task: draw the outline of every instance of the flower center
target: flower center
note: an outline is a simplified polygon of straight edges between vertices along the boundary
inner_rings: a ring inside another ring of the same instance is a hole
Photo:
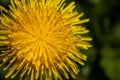
[[[61,62],[65,55],[66,55],[69,48],[71,46],[71,42],[69,40],[70,34],[71,36],[71,31],[70,24],[65,24],[65,22],[66,20],[62,18],[60,12],[59,12],[56,10],[51,8],[41,9],[42,8],[35,9],[35,10],[31,8],[30,10],[30,8],[26,10],[21,10],[19,14],[15,15],[17,16],[17,18],[13,20],[12,25],[13,26],[10,33],[9,37],[11,41],[11,46],[14,51],[15,51],[16,49],[17,53],[18,60],[22,60],[21,59],[25,62],[29,62],[31,63],[36,67],[40,67],[38,66],[43,65],[47,67],[54,66],[59,62]],[[33,64],[38,64],[36,65]],[[49,11],[47,10],[49,9]]]

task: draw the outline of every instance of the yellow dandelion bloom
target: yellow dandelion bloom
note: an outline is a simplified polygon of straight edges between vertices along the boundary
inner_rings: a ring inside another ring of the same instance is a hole
[[[9,5],[10,9],[8,10],[4,8],[1,5],[0,10],[0,47],[1,54],[0,55],[0,59],[2,59],[0,66],[5,66],[3,70],[7,70],[8,72],[5,77],[6,78],[14,78],[17,76],[22,80],[27,80],[25,79],[34,80],[62,80],[63,77],[67,79],[69,79],[69,75],[71,75],[74,79],[76,76],[77,73],[78,75],[79,69],[77,63],[84,65],[84,60],[86,60],[86,56],[78,50],[83,49],[87,49],[92,46],[87,42],[91,40],[92,39],[88,37],[84,37],[83,34],[85,34],[89,32],[89,30],[84,29],[86,28],[77,24],[79,24],[90,21],[88,20],[90,19],[85,19],[81,20],[80,17],[82,17],[83,13],[79,14],[78,12],[74,10],[75,6],[74,2],[69,3],[71,4],[66,5],[65,0],[11,0]]]

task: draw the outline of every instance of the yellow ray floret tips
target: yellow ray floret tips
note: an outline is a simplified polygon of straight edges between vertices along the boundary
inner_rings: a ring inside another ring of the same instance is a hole
[[[89,21],[89,19],[79,19],[85,14],[83,13],[79,13],[73,9],[77,6],[75,6],[75,2],[73,1],[67,5],[66,6],[65,0],[10,0],[9,10],[5,9],[4,7],[0,6],[0,52],[1,50],[0,58],[2,61],[0,64],[0,66],[6,66],[2,69],[8,71],[8,72],[5,76],[5,78],[10,78],[14,79],[17,76],[21,80],[63,80],[63,77],[68,80],[70,75],[74,78],[76,78],[76,74],[80,71],[78,65],[76,64],[79,64],[84,65],[84,61],[85,61],[87,57],[79,50],[83,49],[87,49],[92,46],[87,42],[92,40],[90,37],[82,36],[90,31],[86,29],[86,28],[80,25],[81,24]]]

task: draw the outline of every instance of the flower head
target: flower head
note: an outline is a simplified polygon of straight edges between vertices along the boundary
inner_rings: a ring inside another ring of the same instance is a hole
[[[76,74],[78,74],[79,70],[77,63],[84,65],[83,59],[84,60],[86,60],[86,56],[78,50],[81,49],[87,49],[92,46],[86,41],[91,41],[91,38],[82,36],[82,34],[88,33],[89,31],[85,29],[86,28],[78,25],[79,24],[90,21],[88,20],[90,19],[85,19],[81,20],[80,17],[84,15],[82,14],[84,13],[78,14],[78,12],[74,10],[75,6],[75,2],[72,2],[68,5],[65,4],[65,0],[11,0],[9,5],[10,9],[8,10],[2,7],[0,7],[1,12],[0,19],[1,23],[0,24],[0,46],[5,46],[5,48],[1,48],[0,51],[1,49],[2,54],[0,54],[0,59],[2,59],[2,63],[0,65],[1,66],[7,63],[7,66],[2,70],[8,70],[8,72],[5,77],[6,78],[10,77],[13,78],[17,76],[18,75],[20,79],[24,80],[24,79],[28,78],[31,80],[51,80],[53,79],[58,80],[58,79],[62,80],[62,76],[69,80],[69,75],[71,75],[74,79]]]

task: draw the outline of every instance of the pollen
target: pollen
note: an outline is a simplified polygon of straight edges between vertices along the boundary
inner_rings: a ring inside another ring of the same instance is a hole
[[[5,77],[6,78],[12,78],[12,79],[18,76],[20,80],[63,80],[63,77],[67,79],[69,79],[70,74],[73,78],[76,78],[76,76],[80,70],[77,64],[79,64],[84,65],[84,61],[88,58],[79,50],[86,49],[87,51],[87,49],[92,46],[87,42],[93,40],[89,37],[82,36],[90,31],[86,29],[86,28],[80,25],[81,24],[89,21],[89,19],[80,19],[84,14],[85,13],[81,13],[79,14],[75,9],[74,11],[75,6],[75,2],[74,1],[66,5],[65,0],[10,0],[9,10],[5,9],[4,7],[0,6],[0,14],[1,12],[0,19],[0,45],[1,47],[0,52],[1,50],[0,58],[2,61],[0,65],[1,66],[6,66],[2,69],[8,71],[8,72]]]

